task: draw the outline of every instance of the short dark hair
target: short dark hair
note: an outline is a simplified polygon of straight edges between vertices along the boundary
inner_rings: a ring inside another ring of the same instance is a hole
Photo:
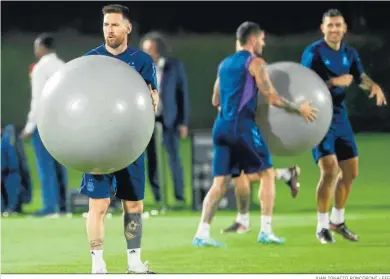
[[[113,13],[117,13],[122,14],[125,19],[130,20],[129,8],[125,6],[118,4],[111,4],[103,7],[102,10],[103,15]]]
[[[40,45],[41,45],[47,49],[52,50],[55,48],[55,42],[54,38],[51,34],[47,33],[40,33],[42,34],[38,35],[37,40],[38,40]]]
[[[236,32],[236,39],[241,43],[239,44],[243,45],[247,43],[250,36],[255,34],[259,34],[263,32],[263,31],[257,23],[246,21],[239,26]]]
[[[142,45],[144,41],[148,40],[152,41],[156,43],[159,54],[164,57],[169,55],[171,51],[170,44],[169,46],[168,42],[162,33],[154,31],[147,33],[141,38],[140,43],[142,47]]]
[[[343,14],[337,9],[330,9],[324,13],[322,19],[324,22],[325,18],[330,17],[336,17],[340,16],[343,17]]]

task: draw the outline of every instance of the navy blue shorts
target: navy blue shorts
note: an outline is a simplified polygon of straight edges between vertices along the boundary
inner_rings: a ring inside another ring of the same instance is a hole
[[[254,122],[246,129],[243,127],[240,128],[240,132],[235,137],[228,127],[218,127],[214,129],[213,136],[214,153],[212,165],[213,167],[213,177],[230,175],[233,177],[238,177],[243,170],[246,174],[256,173],[272,168],[272,159],[268,148],[260,133],[258,126]],[[224,130],[220,135],[218,130]]]
[[[330,155],[336,155],[338,161],[342,161],[346,160],[351,159],[358,156],[358,152],[352,128],[348,120],[337,124],[332,124],[328,132],[323,139],[312,151],[314,162],[318,163],[319,159],[325,156]]]
[[[126,168],[107,175],[101,175],[83,174],[80,190],[80,193],[94,199],[109,198],[113,193],[119,199],[130,201],[138,201],[144,199],[145,187],[145,171],[144,152],[136,161]]]

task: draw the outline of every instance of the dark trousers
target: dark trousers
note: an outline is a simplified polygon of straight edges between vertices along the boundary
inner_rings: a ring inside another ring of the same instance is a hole
[[[166,150],[168,154],[169,164],[171,170],[171,174],[173,179],[175,197],[177,201],[184,201],[184,187],[183,170],[180,155],[180,137],[179,132],[177,128],[166,128],[163,124],[163,143]],[[158,179],[157,157],[156,152],[156,144],[162,144],[156,142],[155,134],[153,134],[151,141],[147,147],[148,171],[149,179],[155,199],[157,202],[161,201],[161,191]],[[157,118],[156,121],[161,123],[161,119]]]

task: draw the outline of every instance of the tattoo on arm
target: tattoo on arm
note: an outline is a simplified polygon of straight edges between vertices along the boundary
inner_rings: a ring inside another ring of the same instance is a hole
[[[259,63],[259,72],[258,77],[256,80],[257,85],[260,90],[264,95],[268,96],[272,95],[276,93],[276,91],[272,84],[270,80],[267,72],[265,68],[265,63]]]
[[[283,107],[287,112],[300,113],[300,110],[299,105],[298,105],[293,102],[289,101],[286,99],[282,97],[281,98],[281,102],[283,103]]]
[[[274,87],[271,82],[268,74],[265,68],[265,63],[258,63],[257,75],[255,73],[256,81],[257,85],[262,94],[268,98],[268,102],[273,105],[284,109],[289,112],[299,113],[300,110],[298,105],[280,96]]]
[[[104,241],[103,239],[96,239],[98,240],[94,240],[90,241],[90,249],[93,250],[101,250],[103,249]]]
[[[364,73],[361,76],[361,80],[360,87],[367,90],[371,90],[372,86],[376,84],[375,83],[369,76]]]

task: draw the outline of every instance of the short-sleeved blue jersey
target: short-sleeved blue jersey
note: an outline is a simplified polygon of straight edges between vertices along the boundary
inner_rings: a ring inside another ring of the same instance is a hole
[[[142,76],[146,83],[151,85],[153,89],[157,89],[157,83],[156,70],[155,65],[150,55],[136,48],[129,47],[122,53],[118,55],[114,55],[107,51],[104,44],[103,44],[86,53],[85,55],[103,55],[119,59],[135,69]]]
[[[358,54],[355,49],[349,46],[343,42],[339,50],[335,50],[329,47],[327,43],[323,39],[310,44],[304,51],[301,60],[301,64],[315,71],[324,81],[350,73],[359,84],[361,80],[361,76],[364,72],[364,70]],[[341,122],[347,119],[347,113],[344,101],[345,95],[345,88],[339,87],[332,87],[330,90],[332,97],[334,109],[334,114],[332,123],[337,122]]]

